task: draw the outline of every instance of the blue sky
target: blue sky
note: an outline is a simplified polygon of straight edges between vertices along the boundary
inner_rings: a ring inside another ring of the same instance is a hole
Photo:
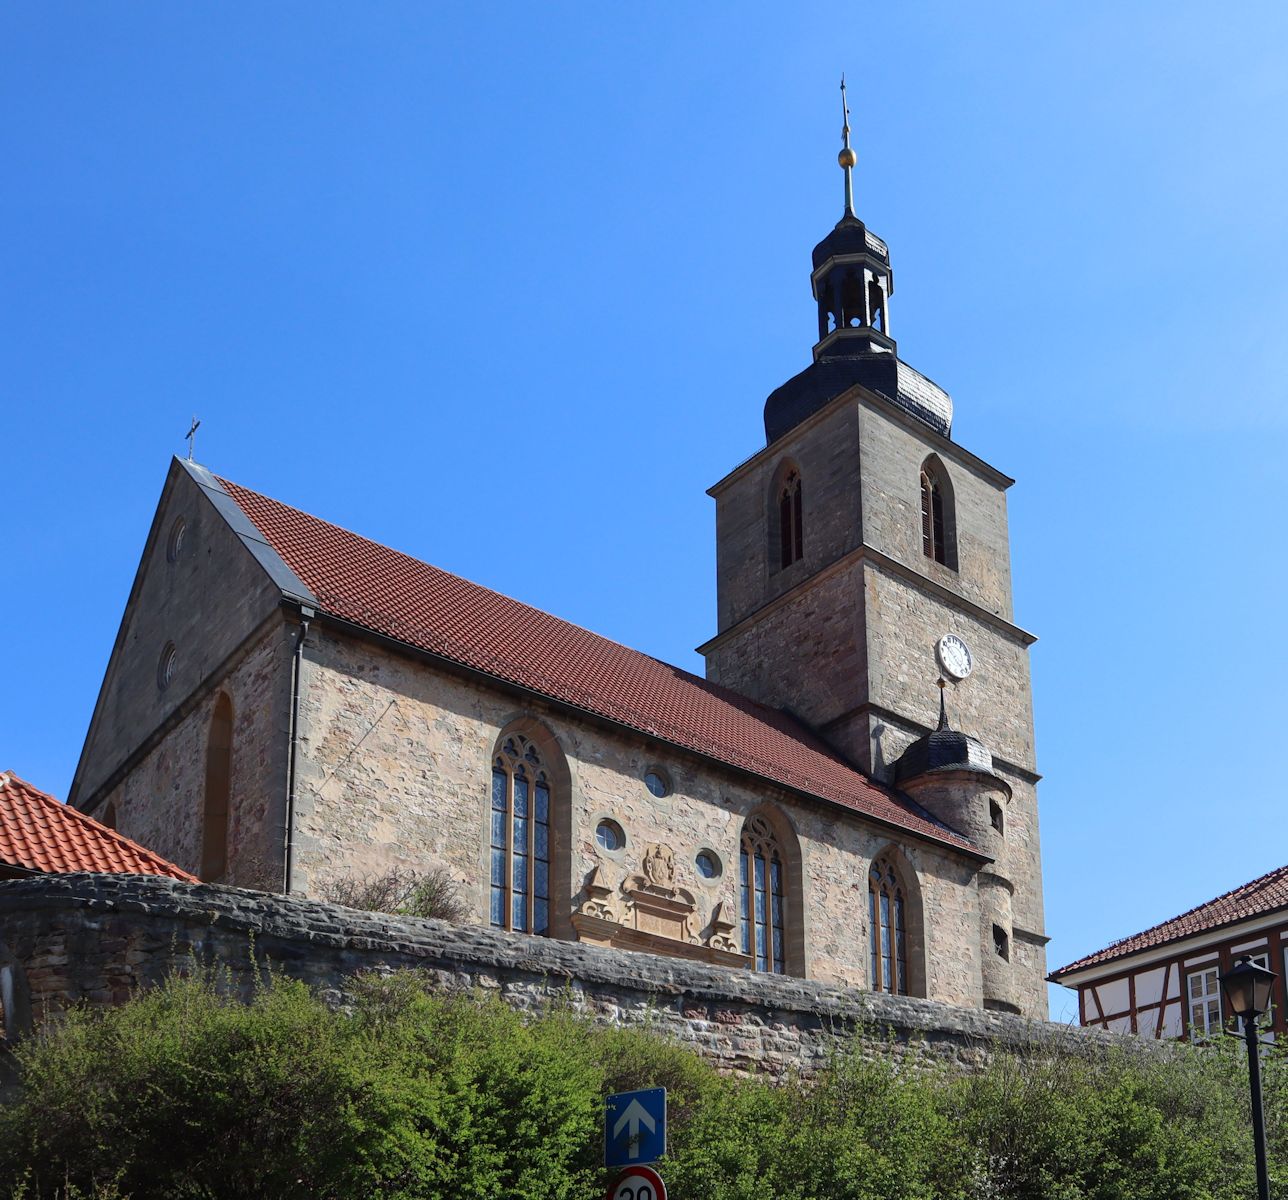
[[[1010,496],[1017,621],[1041,635],[1033,658],[1051,966],[1164,918],[1284,862],[1281,706],[1286,680],[1283,486],[1288,478],[1288,174],[1282,145],[1288,118],[1285,6],[1014,3],[842,5],[7,4],[0,13],[0,274],[0,425],[6,457],[0,764],[65,795],[159,488],[192,414],[202,417],[197,457],[223,474],[665,659],[701,670],[692,648],[714,633],[713,482],[762,444],[761,407],[768,392],[807,363],[814,334],[808,251],[839,216],[837,75],[849,72],[859,214],[890,244],[897,282],[891,321],[904,357],[955,395],[957,441],[1019,479]]]

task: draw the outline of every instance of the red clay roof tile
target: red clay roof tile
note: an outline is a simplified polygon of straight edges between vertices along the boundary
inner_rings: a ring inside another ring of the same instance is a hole
[[[196,877],[90,817],[32,786],[11,772],[0,774],[0,862],[28,870],[48,873],[87,872],[160,875],[197,883]]]
[[[1283,866],[1173,918],[1132,936],[1118,940],[1102,950],[1090,954],[1051,973],[1050,978],[1057,981],[1060,977],[1089,967],[1113,961],[1141,951],[1228,926],[1235,923],[1288,907],[1288,866]]]
[[[904,797],[876,784],[836,755],[818,737],[792,718],[646,655],[227,481],[219,480],[271,546],[317,597],[324,612],[401,642],[775,782],[951,846],[974,851],[972,844]]]

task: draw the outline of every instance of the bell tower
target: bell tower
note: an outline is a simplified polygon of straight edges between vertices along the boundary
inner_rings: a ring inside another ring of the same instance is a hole
[[[950,678],[957,725],[991,754],[993,772],[1009,792],[1006,817],[1008,887],[1014,888],[1007,926],[1012,945],[1017,1006],[1026,1012],[1045,1013],[1043,927],[1028,648],[1036,639],[1013,622],[1006,494],[1013,480],[953,440],[953,402],[946,391],[902,360],[890,327],[893,274],[889,249],[855,213],[849,115],[842,82],[844,205],[840,220],[813,250],[810,278],[818,332],[809,366],[771,393],[764,406],[766,447],[709,489],[717,504],[718,634],[702,647],[709,679],[797,716],[859,768],[890,786],[903,786],[895,767],[906,749],[938,728],[937,675]],[[964,649],[971,669],[943,661],[940,646]]]

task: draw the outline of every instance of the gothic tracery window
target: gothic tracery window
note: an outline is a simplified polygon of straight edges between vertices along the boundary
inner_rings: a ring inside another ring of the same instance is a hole
[[[874,860],[869,873],[869,916],[870,978],[872,990],[905,995],[909,993],[907,950],[907,906],[904,888],[892,861],[886,855]]]
[[[740,861],[740,920],[742,953],[753,957],[757,970],[784,974],[786,942],[784,934],[785,872],[779,845],[773,829],[763,816],[753,815],[747,819],[742,831]]]
[[[550,839],[550,783],[536,746],[520,734],[507,735],[494,755],[491,786],[490,889],[490,925],[520,932],[547,934],[549,911]]]
[[[780,566],[786,568],[803,557],[803,524],[801,479],[799,472],[793,469],[786,474],[778,494]]]

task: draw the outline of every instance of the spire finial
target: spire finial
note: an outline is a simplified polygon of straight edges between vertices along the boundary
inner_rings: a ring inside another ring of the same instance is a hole
[[[938,731],[947,731],[949,727],[946,713],[945,696],[946,680],[941,676],[937,681],[937,685],[940,691],[940,711],[939,716]]]
[[[201,422],[194,414],[190,428],[185,437],[189,444],[188,449],[188,462],[193,461],[194,448],[195,444],[195,436]]]
[[[849,113],[846,95],[845,77],[843,72],[840,85],[843,115],[843,126],[842,131],[843,147],[838,156],[838,161],[844,172],[845,209],[842,217],[856,217],[853,202],[852,170],[858,160],[855,153],[850,146],[850,134]]]

